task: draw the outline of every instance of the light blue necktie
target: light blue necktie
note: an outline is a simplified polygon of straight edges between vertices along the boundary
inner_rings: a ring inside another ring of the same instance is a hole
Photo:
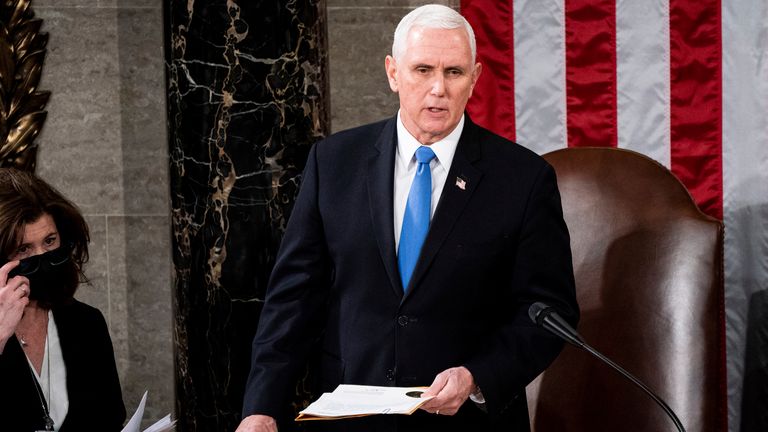
[[[406,291],[428,231],[430,220],[432,183],[431,179],[430,162],[435,156],[434,152],[427,146],[420,146],[415,153],[418,164],[415,176],[409,193],[401,230],[398,254],[398,264],[404,291]]]

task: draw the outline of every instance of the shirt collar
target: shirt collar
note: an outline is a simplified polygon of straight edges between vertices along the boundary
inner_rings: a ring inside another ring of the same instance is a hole
[[[452,132],[442,140],[434,143],[429,146],[435,154],[438,163],[448,169],[450,166],[460,139],[465,121],[465,117],[463,114],[459,122]],[[414,159],[415,152],[422,144],[414,137],[408,131],[403,124],[400,111],[398,111],[397,120],[397,159],[402,165],[407,167],[410,162]]]

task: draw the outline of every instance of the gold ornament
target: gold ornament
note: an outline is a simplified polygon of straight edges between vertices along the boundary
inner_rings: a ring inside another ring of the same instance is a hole
[[[35,18],[30,6],[31,0],[0,0],[0,167],[14,167],[34,172],[36,163],[37,145],[33,142],[42,128],[47,115],[44,109],[51,93],[47,91],[37,91],[48,40],[48,33],[39,33],[43,20]]]

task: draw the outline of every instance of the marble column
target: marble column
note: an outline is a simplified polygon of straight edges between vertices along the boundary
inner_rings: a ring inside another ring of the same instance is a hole
[[[325,0],[248,0],[165,0],[169,138],[174,270],[177,417],[180,431],[215,431],[234,430],[240,419],[242,397],[249,368],[250,348],[275,254],[299,186],[301,172],[311,144],[329,132],[329,118]]]

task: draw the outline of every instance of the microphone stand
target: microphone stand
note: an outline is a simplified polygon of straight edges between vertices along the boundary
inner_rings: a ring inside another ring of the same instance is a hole
[[[637,378],[617,364],[586,343],[582,343],[582,345],[577,345],[610,366],[639,387],[661,407],[671,419],[679,432],[686,432],[681,422],[672,409],[658,396],[647,386]]]
[[[554,309],[541,303],[534,303],[529,310],[529,314],[532,320],[536,323],[567,342],[588,352],[611,367],[639,387],[661,407],[673,422],[679,432],[685,432],[683,425],[672,409],[646,385],[633,375],[585,342],[581,336],[564,320],[560,317]]]

